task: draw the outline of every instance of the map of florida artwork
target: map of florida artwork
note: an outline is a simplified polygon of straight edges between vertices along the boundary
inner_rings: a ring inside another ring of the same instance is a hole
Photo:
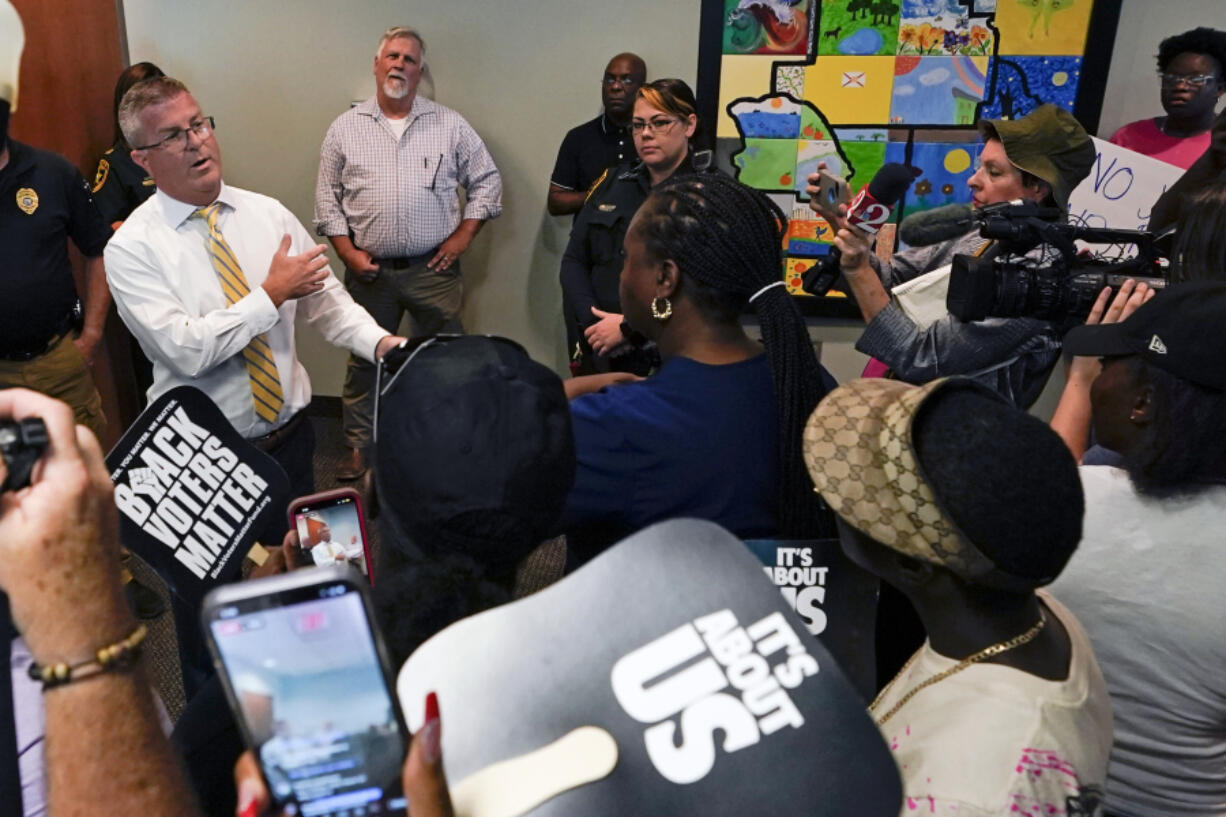
[[[719,92],[718,153],[741,181],[768,192],[795,221],[787,245],[789,270],[829,251],[831,231],[806,205],[805,183],[820,163],[848,179],[854,191],[868,182],[885,161],[907,162],[923,171],[894,218],[924,209],[971,200],[966,182],[974,171],[979,149],[978,120],[1019,117],[1047,102],[1073,110],[1094,0],[724,0]]]

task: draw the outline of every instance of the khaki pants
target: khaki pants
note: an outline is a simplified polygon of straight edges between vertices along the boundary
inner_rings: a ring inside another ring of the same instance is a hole
[[[67,334],[53,345],[47,353],[27,361],[0,360],[0,388],[26,388],[63,401],[73,409],[76,423],[88,427],[102,443],[106,428],[106,419],[102,411],[101,400],[85,360],[75,345],[71,334]]]

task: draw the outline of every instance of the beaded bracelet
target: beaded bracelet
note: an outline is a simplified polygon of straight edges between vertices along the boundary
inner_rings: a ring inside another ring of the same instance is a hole
[[[142,643],[147,635],[147,627],[140,623],[130,635],[115,643],[98,649],[93,658],[72,664],[61,662],[44,666],[33,661],[28,668],[28,674],[31,679],[42,682],[43,691],[56,687],[111,671],[119,671],[133,666],[139,657]],[[92,671],[78,672],[83,669]]]

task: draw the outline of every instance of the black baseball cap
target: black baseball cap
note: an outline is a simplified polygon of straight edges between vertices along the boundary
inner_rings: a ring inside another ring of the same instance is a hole
[[[1159,292],[1121,323],[1075,327],[1064,339],[1064,348],[1075,355],[1092,356],[1139,355],[1150,364],[1191,382],[1226,392],[1226,282],[1198,281],[1175,284]]]
[[[381,506],[398,520],[416,548],[428,555],[459,551],[488,566],[502,568],[515,564],[551,533],[565,505],[576,471],[570,412],[561,381],[553,371],[531,359],[521,347],[509,339],[476,335],[435,337],[416,346],[380,396],[376,460]]]

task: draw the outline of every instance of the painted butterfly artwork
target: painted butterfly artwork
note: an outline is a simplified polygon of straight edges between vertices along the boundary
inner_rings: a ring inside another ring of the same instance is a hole
[[[1051,21],[1055,12],[1065,10],[1073,6],[1078,0],[1016,0],[1021,5],[1031,9],[1031,17],[1027,37],[1033,40],[1037,23],[1042,19],[1044,27],[1044,36],[1050,36]]]

